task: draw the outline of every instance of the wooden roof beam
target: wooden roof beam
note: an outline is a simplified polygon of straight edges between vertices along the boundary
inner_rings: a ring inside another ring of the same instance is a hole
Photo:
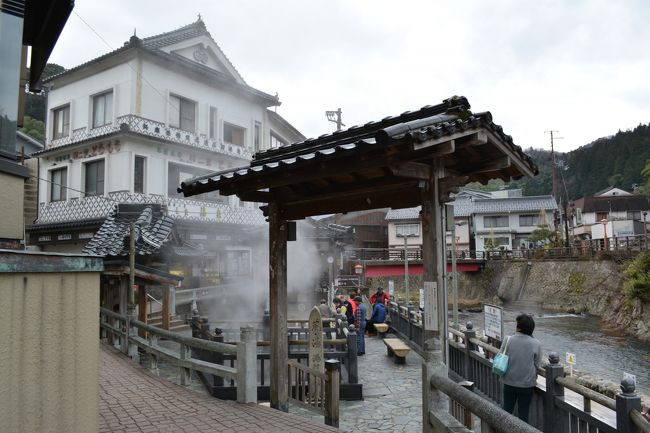
[[[430,165],[422,163],[412,162],[400,163],[402,164],[392,165],[389,168],[390,172],[395,176],[415,179],[426,180],[431,179],[432,175],[432,169]]]
[[[310,216],[328,213],[344,213],[356,211],[392,207],[398,208],[403,207],[412,207],[420,204],[420,194],[417,188],[411,186],[404,189],[392,191],[385,191],[381,194],[376,194],[345,196],[334,199],[321,200],[315,198],[313,202],[291,203],[286,203],[282,205],[285,218],[291,220],[302,219]],[[266,216],[268,216],[268,205],[261,208]]]

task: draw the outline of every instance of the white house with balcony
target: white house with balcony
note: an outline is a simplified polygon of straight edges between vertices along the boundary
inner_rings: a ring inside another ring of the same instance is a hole
[[[203,259],[195,271],[210,269],[214,273],[250,273],[251,255],[248,239],[255,227],[266,223],[256,204],[239,202],[236,197],[223,197],[213,193],[186,200],[176,190],[182,181],[198,176],[248,164],[255,152],[305,139],[300,132],[270,108],[280,105],[279,98],[249,86],[216,43],[200,18],[196,22],[172,31],[142,39],[133,36],[120,48],[48,79],[48,111],[45,149],[36,154],[40,160],[39,209],[37,221],[28,228],[30,243],[46,251],[80,251],[117,203],[158,203],[175,221],[175,228],[183,240],[204,250]]]
[[[453,207],[457,251],[486,251],[485,243],[489,238],[495,247],[508,250],[532,247],[528,237],[540,225],[553,225],[553,212],[558,207],[552,196],[522,196],[521,190],[510,190],[487,192],[462,190],[449,205]],[[389,239],[389,248],[404,248],[404,237],[409,248],[420,248],[422,244],[420,215],[420,207],[390,210],[387,214]],[[450,232],[448,232],[446,242],[448,249],[452,245]]]

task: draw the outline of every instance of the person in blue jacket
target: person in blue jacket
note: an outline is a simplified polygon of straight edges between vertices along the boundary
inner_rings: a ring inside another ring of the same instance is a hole
[[[386,319],[386,309],[384,304],[378,302],[374,304],[371,318],[367,322],[366,327],[370,333],[374,333],[374,324],[379,323],[384,323]]]

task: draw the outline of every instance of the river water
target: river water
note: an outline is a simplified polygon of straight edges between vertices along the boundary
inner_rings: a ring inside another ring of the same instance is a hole
[[[600,325],[600,320],[597,316],[559,314],[555,312],[538,310],[526,312],[534,315],[536,326],[533,336],[542,344],[543,356],[546,361],[548,353],[554,351],[559,354],[561,363],[568,367],[565,361],[567,352],[575,354],[576,362],[574,369],[587,372],[612,382],[619,384],[625,372],[636,376],[638,392],[650,396],[650,343],[645,343],[630,337],[615,333],[606,332]],[[484,313],[467,313],[461,312],[459,316],[462,324],[471,319],[477,331],[483,332]],[[504,335],[512,335],[515,331],[515,318],[521,311],[509,311],[506,306],[504,313]]]

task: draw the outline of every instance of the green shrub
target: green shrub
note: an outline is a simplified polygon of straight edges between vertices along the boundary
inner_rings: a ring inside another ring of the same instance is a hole
[[[630,301],[634,299],[638,299],[644,302],[650,302],[650,253],[641,253],[633,260],[629,264],[623,273],[624,279],[623,288],[626,298]]]

